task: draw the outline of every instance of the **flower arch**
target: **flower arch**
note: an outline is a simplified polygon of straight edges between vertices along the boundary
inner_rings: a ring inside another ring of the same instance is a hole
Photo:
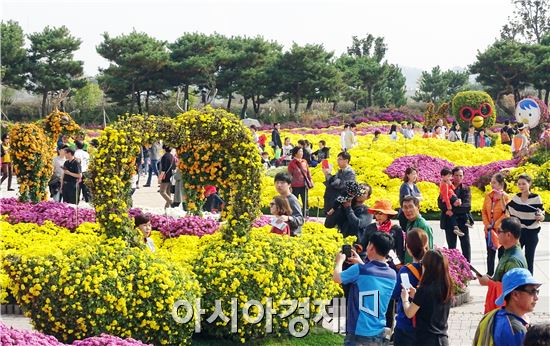
[[[134,115],[124,117],[112,126],[106,128],[100,137],[98,149],[90,165],[90,185],[94,199],[97,219],[110,237],[122,237],[132,244],[136,244],[136,235],[128,213],[130,198],[130,180],[135,171],[135,160],[142,143],[151,143],[160,140],[177,150],[179,159],[178,166],[183,174],[183,181],[190,209],[198,209],[205,185],[216,185],[228,192],[228,206],[224,214],[225,224],[222,229],[225,239],[230,241],[237,237],[246,237],[254,220],[259,213],[261,168],[260,158],[250,133],[236,116],[221,109],[215,109],[208,106],[202,109],[189,111],[175,118]]]

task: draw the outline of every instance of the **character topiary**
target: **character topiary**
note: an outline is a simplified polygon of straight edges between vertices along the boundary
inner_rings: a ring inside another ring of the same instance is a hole
[[[532,142],[535,142],[539,140],[540,135],[544,129],[544,124],[549,121],[549,117],[548,108],[544,102],[544,101],[532,96],[528,96],[518,102],[515,111],[515,118],[517,122],[526,124],[529,128]]]
[[[491,127],[496,122],[496,108],[493,100],[490,95],[482,91],[464,91],[456,94],[452,101],[452,105],[451,114],[459,124],[462,131],[466,131],[472,124],[477,130]]]

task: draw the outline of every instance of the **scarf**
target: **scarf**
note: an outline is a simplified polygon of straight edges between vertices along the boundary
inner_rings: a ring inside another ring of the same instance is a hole
[[[389,234],[392,226],[391,220],[389,219],[378,225],[377,226],[378,230]]]

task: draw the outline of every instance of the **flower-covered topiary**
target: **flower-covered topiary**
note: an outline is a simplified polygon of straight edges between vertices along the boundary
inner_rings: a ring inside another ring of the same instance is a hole
[[[538,141],[546,123],[550,121],[549,116],[548,108],[544,101],[534,96],[528,96],[518,102],[515,111],[515,116],[516,122],[525,124],[530,130],[531,141],[534,142]]]
[[[489,128],[496,122],[496,108],[493,100],[488,93],[481,91],[464,91],[456,94],[453,99],[452,102],[451,116],[458,122],[463,132],[467,131],[468,127],[472,125],[478,130],[484,128]]]
[[[42,128],[34,124],[25,124],[21,123],[13,126],[10,132],[10,147],[15,175],[18,177],[19,186],[20,200],[25,201],[39,202],[47,199],[47,187],[53,171],[53,161],[54,152],[50,145],[51,141],[46,136]]]
[[[341,293],[340,287],[332,281],[332,271],[334,255],[341,248],[343,241],[341,234],[333,229],[327,229],[320,223],[306,223],[301,237],[285,237],[270,233],[270,226],[259,229],[253,229],[248,240],[237,238],[228,243],[219,232],[200,239],[209,243],[202,247],[198,257],[195,262],[195,272],[204,290],[203,297],[203,307],[206,311],[205,316],[210,316],[214,311],[216,300],[220,300],[224,316],[231,317],[231,298],[238,299],[238,333],[231,333],[231,324],[217,320],[209,324],[203,320],[202,329],[206,334],[221,337],[230,337],[244,343],[266,335],[266,316],[257,324],[247,323],[243,314],[243,307],[249,300],[257,300],[266,307],[268,297],[272,299],[272,309],[277,312],[273,316],[272,324],[273,334],[287,334],[289,322],[296,314],[283,318],[279,316],[290,307],[280,302],[295,299],[305,303],[309,299],[311,306],[311,315],[306,319],[309,324],[317,312],[313,307],[314,300],[329,300]],[[250,317],[256,317],[254,312]]]
[[[58,109],[54,109],[46,118],[43,123],[44,131],[49,134],[52,142],[56,143],[58,139],[60,134],[74,135],[80,131],[80,127],[72,118],[69,113],[59,111]]]
[[[172,316],[172,307],[177,300],[182,299],[194,302],[200,291],[198,283],[191,275],[180,267],[176,267],[146,251],[128,245],[120,239],[108,239],[100,244],[91,244],[81,243],[59,256],[31,257],[16,255],[8,255],[4,267],[11,279],[17,283],[14,293],[26,316],[32,317],[34,327],[39,331],[52,335],[65,342],[106,333],[122,337],[130,337],[149,343],[168,345],[190,344],[194,323],[178,324]]]

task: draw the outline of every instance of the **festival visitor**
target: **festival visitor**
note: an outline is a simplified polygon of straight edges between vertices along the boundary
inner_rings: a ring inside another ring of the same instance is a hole
[[[375,204],[367,209],[368,213],[374,216],[375,222],[368,224],[361,236],[358,238],[363,249],[365,249],[371,235],[378,231],[390,234],[394,240],[394,247],[392,248],[400,262],[404,262],[405,251],[404,246],[403,231],[401,227],[393,224],[391,218],[398,214],[392,207],[390,200],[379,200],[374,203]]]
[[[356,127],[357,126],[353,123],[349,124],[344,125],[344,130],[341,135],[341,141],[342,151],[348,151],[350,150],[357,145],[357,143],[354,131]]]
[[[404,197],[407,196],[414,196],[420,201],[422,201],[423,197],[416,184],[417,183],[418,175],[416,168],[412,167],[407,167],[405,171],[402,184],[400,188],[399,197],[399,205],[401,205]],[[402,229],[406,228],[407,221],[400,208],[398,216],[399,223]]]
[[[421,229],[415,228],[407,233],[406,240],[406,250],[408,254],[414,260],[410,263],[401,267],[392,296],[397,302],[397,309],[396,322],[394,330],[394,337],[393,341],[395,346],[412,346],[416,344],[416,337],[414,327],[416,323],[414,316],[412,319],[407,317],[403,309],[403,302],[401,298],[402,282],[401,275],[406,274],[412,287],[417,287],[423,273],[423,269],[421,261],[428,249],[428,235]]]
[[[203,206],[203,211],[213,213],[220,213],[223,211],[225,204],[222,198],[217,194],[217,190],[215,186],[209,185],[204,187],[204,192],[205,202]]]
[[[382,232],[377,232],[371,236],[370,241],[366,249],[368,262],[364,263],[355,251],[352,251],[352,256],[349,260],[343,252],[336,254],[333,278],[335,282],[350,286],[347,302],[346,335],[344,345],[389,345],[389,340],[385,337],[386,323],[386,313],[396,280],[396,272],[387,265],[386,258],[393,245],[393,240],[390,235]],[[377,292],[377,297],[373,299],[362,299],[361,292]],[[346,260],[354,265],[343,271],[343,266]]]
[[[442,120],[441,118],[437,120],[436,125],[437,126],[439,126],[441,130],[440,133],[440,139],[445,139],[447,138],[447,134],[448,130],[444,123],[443,118]]]
[[[402,211],[404,215],[407,220],[407,224],[405,230],[406,235],[410,231],[415,228],[419,228],[423,230],[427,234],[428,238],[428,245],[429,249],[433,249],[433,233],[432,229],[424,218],[420,215],[419,206],[419,201],[416,197],[412,196],[407,196],[403,198],[401,206]],[[412,258],[405,252],[405,259],[404,263],[407,264],[412,262]]]
[[[275,218],[271,223],[272,227],[270,232],[283,235],[290,235],[290,227],[288,221],[284,221],[281,216],[291,216],[292,212],[290,205],[287,199],[281,196],[275,196],[273,200],[270,203],[270,212]]]
[[[397,131],[397,126],[396,124],[392,124],[389,131],[389,136],[391,140],[398,140]]]
[[[264,151],[261,155],[262,159],[261,161],[265,169],[269,169],[273,166],[268,153]]]
[[[311,150],[309,141],[302,139],[300,139],[297,143],[297,147],[299,147],[303,149],[303,153],[302,157],[307,163],[309,165],[311,161]]]
[[[74,138],[75,150],[76,152],[76,144],[77,142],[81,142],[83,146],[82,150],[88,152],[88,143],[86,143],[85,139],[85,135],[83,132],[79,132]]]
[[[534,261],[535,251],[539,240],[538,235],[541,229],[541,223],[545,217],[543,202],[541,196],[530,191],[532,180],[530,176],[526,174],[522,174],[518,177],[516,182],[520,192],[512,197],[512,199],[508,204],[506,209],[508,214],[516,217],[520,220],[522,230],[520,240],[521,247],[525,249],[525,256],[527,261],[529,272],[534,273]]]
[[[290,138],[286,137],[284,143],[282,150],[283,148],[283,156],[282,158],[285,166],[289,166],[288,165],[292,159],[292,150],[294,147],[294,146],[291,142]]]
[[[495,298],[501,294],[502,290],[501,281],[506,272],[514,268],[527,268],[527,262],[523,254],[519,245],[519,240],[521,232],[521,224],[517,218],[513,217],[503,218],[498,234],[498,240],[503,249],[503,252],[493,276],[485,275],[477,277],[480,284],[488,287],[485,304],[484,314],[498,307],[495,303]]]
[[[150,161],[150,152],[148,147],[144,145],[141,146],[141,151],[143,159],[143,162],[138,171],[140,175],[144,175],[148,173],[149,169]]]
[[[6,179],[8,180],[7,185],[7,191],[15,191],[11,186],[12,185],[13,171],[12,160],[11,156],[10,141],[9,134],[4,133],[1,138],[2,143],[1,144],[1,169],[2,177],[0,181],[0,186]]]
[[[432,346],[449,345],[447,332],[448,328],[448,320],[453,293],[448,260],[439,250],[428,250],[422,259],[423,272],[420,280],[418,290],[413,287],[408,289],[402,288],[401,293],[401,298],[404,314],[409,318],[416,317],[415,336],[416,340],[414,345],[425,346]],[[408,301],[411,296],[412,302]]]
[[[355,236],[359,241],[363,236],[368,226],[372,223],[372,216],[368,211],[368,206],[364,204],[370,197],[372,193],[372,188],[367,184],[360,184],[354,181],[348,181],[346,184],[346,194],[337,197],[332,208],[327,212],[327,216],[325,220],[325,227],[330,228],[337,227],[344,237]]]
[[[514,129],[510,125],[510,121],[507,120],[503,123],[505,124],[500,133],[501,139],[501,143],[504,144],[512,146],[512,138],[514,137],[515,133]]]
[[[81,167],[81,171],[82,177],[79,184],[79,195],[81,194],[83,197],[85,202],[89,203],[91,199],[90,191],[85,181],[88,177],[88,167],[90,159],[90,155],[84,149],[84,143],[76,140],[75,144],[77,149],[76,150],[74,156],[80,163]]]
[[[474,345],[503,345],[516,346],[527,345],[524,342],[529,324],[529,320],[528,313],[533,312],[540,295],[539,287],[542,283],[533,278],[532,274],[526,269],[522,268],[514,268],[507,272],[502,279],[503,292],[495,301],[495,305],[502,306],[506,301],[506,306],[488,312],[482,319],[476,331],[474,339]]]
[[[292,160],[288,166],[288,173],[292,176],[292,181],[291,185],[293,194],[301,199],[303,207],[303,214],[306,218],[308,214],[308,190],[314,187],[311,174],[307,162],[303,157],[303,149],[297,145],[291,150]]]
[[[431,134],[429,128],[425,126],[423,126],[422,131],[423,129],[423,134],[422,138],[431,138]]]
[[[141,238],[146,247],[152,252],[155,252],[155,247],[154,242],[152,238],[150,238],[152,227],[149,216],[145,214],[138,214],[134,219],[134,223],[136,228],[140,233]]]
[[[462,136],[460,128],[460,126],[457,122],[453,122],[448,136],[448,140],[452,142],[462,141]]]
[[[57,147],[58,149],[62,149],[65,146],[72,148],[74,150],[76,149],[74,143],[70,142],[70,137],[67,135],[61,135],[57,143]]]
[[[148,177],[146,183],[143,187],[150,187],[153,173],[159,177],[159,170],[158,166],[162,156],[162,151],[161,153],[162,145],[158,142],[154,142],[149,149],[149,153],[150,161],[149,166]],[[159,185],[161,182],[159,178],[159,180]]]
[[[469,228],[472,228],[474,223],[473,218],[470,213],[471,207],[471,192],[469,187],[462,184],[464,177],[463,168],[456,167],[451,170],[452,176],[452,183],[454,188],[454,192],[458,200],[452,203],[452,212],[456,222],[455,224],[446,213],[447,207],[440,197],[438,197],[438,205],[441,211],[440,228],[445,230],[446,239],[449,249],[456,249],[457,237],[454,226],[456,224],[463,235],[459,237],[462,253],[469,263],[471,256],[471,249],[469,232]]]
[[[527,149],[529,146],[529,139],[527,133],[527,129],[526,125],[522,123],[523,124],[519,124],[517,128],[518,132],[512,140],[512,150],[514,157],[523,156],[526,154]]]
[[[259,136],[257,133],[257,129],[255,125],[251,125],[249,128],[251,132],[252,136],[252,138],[254,142],[258,148],[260,152],[262,151],[261,148],[259,141]]]
[[[492,276],[494,272],[495,262],[495,256],[498,250],[498,258],[500,259],[504,250],[500,245],[497,232],[500,228],[501,221],[506,217],[506,206],[509,202],[510,198],[505,191],[506,189],[506,184],[504,177],[501,173],[497,173],[492,176],[490,183],[492,191],[486,194],[482,209],[482,220],[484,225],[487,253],[487,275]]]
[[[523,346],[550,346],[550,323],[545,323],[541,324],[534,324],[536,325],[531,324],[527,330],[527,332],[523,341]]]
[[[413,127],[414,127],[413,123],[409,121],[404,126],[402,130],[402,135],[403,133],[404,138],[409,139],[413,139],[414,135],[414,132]]]
[[[278,122],[273,124],[272,137],[270,144],[270,145],[276,155],[277,149],[278,149],[282,151],[283,147],[279,131],[280,127],[280,122],[279,124]]]
[[[442,130],[441,126],[435,126],[432,132],[432,138],[441,139],[442,139]]]
[[[477,137],[475,132],[475,128],[472,124],[468,129],[468,132],[464,134],[464,138],[463,141],[468,144],[473,145],[471,146],[477,147]]]
[[[53,160],[53,173],[51,178],[48,184],[49,188],[50,194],[54,201],[60,202],[62,197],[61,190],[61,180],[63,173],[63,167],[65,160],[65,155],[63,150],[57,150],[57,156]]]
[[[337,197],[346,193],[346,181],[356,181],[356,176],[354,170],[350,167],[351,155],[347,152],[342,152],[337,155],[338,172],[334,175],[332,175],[332,167],[322,168],[322,170],[325,176],[325,181],[324,183],[326,187],[324,194],[324,210],[325,214],[331,209]]]
[[[292,215],[288,216],[281,216],[281,219],[289,224],[290,228],[290,232],[291,236],[296,236],[300,235],[302,230],[302,226],[304,223],[304,219],[300,205],[298,200],[296,196],[291,193],[291,188],[292,178],[288,173],[284,172],[280,172],[275,175],[274,180],[275,188],[279,195],[287,199],[292,210]]]
[[[159,191],[161,196],[165,201],[164,209],[170,208],[173,202],[171,195],[171,179],[173,175],[174,171],[176,167],[176,161],[174,157],[171,152],[171,148],[165,145],[163,148],[165,152],[161,158],[160,163],[161,171],[159,175],[160,189]]]
[[[478,140],[477,143],[477,147],[479,148],[483,148],[491,145],[489,144],[491,143],[489,137],[485,135],[485,131],[484,129],[480,129],[477,135]]]
[[[464,236],[464,233],[460,231],[457,224],[456,219],[452,211],[452,204],[456,202],[458,206],[461,205],[461,200],[457,198],[456,194],[454,192],[454,186],[451,182],[452,176],[451,170],[447,168],[443,168],[440,173],[441,174],[440,189],[440,193],[439,197],[445,205],[445,214],[448,218],[449,223],[450,223],[449,227],[452,226],[453,228],[453,232],[460,237]]]
[[[261,150],[261,152],[263,152],[265,151],[267,138],[266,134],[261,134],[258,138],[258,144]]]
[[[173,202],[171,206],[172,208],[176,208],[180,206],[181,204],[185,202],[185,195],[183,185],[183,174],[180,168],[178,167],[177,166],[173,176],[174,178],[174,185],[173,189],[174,193]],[[184,203],[183,208],[185,211],[186,207]]]
[[[80,163],[74,156],[75,150],[69,147],[65,146],[61,149],[64,151],[66,161],[64,162],[63,169],[63,174],[61,180],[63,202],[71,204],[78,204],[78,183],[82,176],[81,171],[81,167]]]
[[[375,130],[373,139],[373,143],[374,141],[378,141],[380,137],[381,133],[381,131],[379,130]]]
[[[319,149],[311,154],[312,161],[311,162],[311,167],[315,167],[324,160],[329,158],[330,153],[329,155],[330,148],[326,146],[326,142],[325,140],[321,140],[318,144]]]

